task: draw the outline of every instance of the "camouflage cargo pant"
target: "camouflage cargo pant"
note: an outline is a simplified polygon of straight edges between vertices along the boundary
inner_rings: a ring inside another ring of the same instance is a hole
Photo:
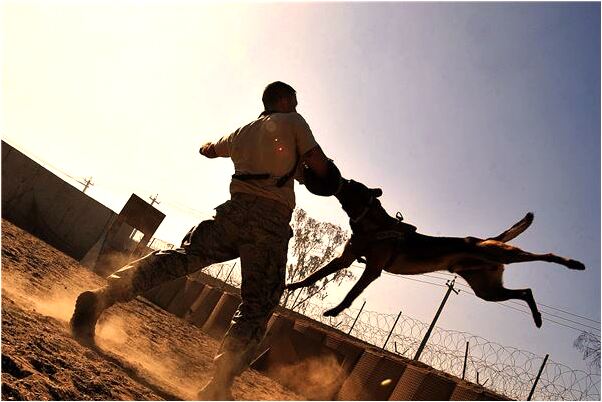
[[[215,358],[216,369],[221,375],[232,379],[247,367],[264,335],[269,317],[278,304],[284,288],[288,243],[292,235],[290,225],[291,211],[280,203],[261,197],[236,192],[230,200],[217,207],[214,219],[201,222],[186,235],[182,242],[181,248],[154,252],[125,266],[108,277],[109,288],[116,299],[122,301],[129,300],[160,284],[191,273],[209,265],[240,257],[242,277],[241,290],[242,301],[232,320],[230,327]]]

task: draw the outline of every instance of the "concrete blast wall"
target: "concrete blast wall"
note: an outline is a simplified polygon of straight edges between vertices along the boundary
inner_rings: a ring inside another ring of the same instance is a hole
[[[339,331],[330,329],[304,317],[292,318],[294,314],[279,312],[273,315],[268,323],[266,335],[258,348],[258,355],[250,366],[310,400],[503,400],[508,399],[476,384],[472,384],[422,364],[371,346]],[[223,292],[219,284],[209,285],[208,278],[197,277],[200,281],[205,282],[205,286],[185,280],[164,285],[172,301],[170,308],[175,312],[174,306],[178,305],[178,314],[185,310],[184,318],[196,325],[213,337],[222,338],[240,301],[238,295]],[[174,292],[179,294],[174,299]]]
[[[2,140],[2,217],[43,240],[76,260],[81,260],[89,249],[96,243],[117,214],[111,210],[61,179]]]

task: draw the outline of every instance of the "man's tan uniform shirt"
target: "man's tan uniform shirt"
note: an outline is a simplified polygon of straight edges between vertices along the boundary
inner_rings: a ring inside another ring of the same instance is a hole
[[[230,157],[234,164],[236,174],[262,174],[267,173],[271,175],[269,179],[245,180],[232,179],[230,187],[230,193],[247,193],[275,200],[281,202],[292,210],[295,206],[294,184],[292,179],[281,187],[276,186],[277,179],[286,175],[294,168],[299,157],[317,145],[309,126],[299,113],[274,113],[268,116],[264,116],[238,129],[233,133],[223,137],[214,145],[216,154],[221,157]]]

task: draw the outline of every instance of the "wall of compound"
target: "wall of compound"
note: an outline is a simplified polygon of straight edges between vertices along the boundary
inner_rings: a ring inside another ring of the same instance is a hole
[[[2,140],[2,164],[1,183],[2,217],[33,234],[76,260],[81,260],[89,249],[94,245],[117,214],[111,210],[63,180]]]
[[[259,355],[250,366],[311,400],[504,400],[509,399],[483,387],[434,369],[422,363],[413,361],[375,347],[337,330],[288,310],[279,308],[269,321],[266,337],[259,348]],[[153,289],[143,296],[157,305],[199,327],[207,334],[217,339],[221,339],[228,327],[232,316],[241,300],[237,290],[207,275],[201,274],[177,279]]]

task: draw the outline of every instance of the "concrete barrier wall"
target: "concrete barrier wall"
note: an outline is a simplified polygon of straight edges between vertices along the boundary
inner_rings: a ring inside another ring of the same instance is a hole
[[[476,387],[466,384],[457,384],[449,400],[454,401],[466,401],[481,400],[481,393]]]
[[[219,301],[213,310],[202,328],[202,330],[214,338],[221,339],[228,329],[233,316],[241,302],[240,296],[230,293],[224,292]]]
[[[116,214],[111,210],[55,175],[2,140],[2,217],[33,234],[76,260],[81,260],[89,249],[95,244]]]
[[[296,320],[293,328],[303,334],[307,337],[317,342],[322,343],[326,336],[326,332],[319,329],[315,327],[310,325],[308,322],[300,320]]]
[[[146,299],[152,302],[162,308],[166,310],[172,301],[176,296],[184,287],[186,283],[187,279],[186,277],[181,277],[163,284],[154,288],[143,294]]]
[[[185,316],[186,320],[196,326],[202,327],[211,314],[217,304],[223,293],[220,289],[207,285],[206,285],[195,302],[191,305],[189,315]]]
[[[308,326],[300,325],[289,318],[277,316],[276,320],[272,321],[267,332],[266,339],[262,346],[266,351],[253,363],[252,368],[261,371],[290,389],[303,395],[310,400],[332,400],[340,387],[344,374],[339,362],[345,359],[339,352],[324,345],[322,341],[327,334],[314,332]]]
[[[394,389],[406,366],[402,361],[395,360],[378,350],[374,350],[366,349],[348,377],[337,396],[337,400],[388,400]]]
[[[205,287],[205,284],[195,280],[188,278],[181,289],[178,292],[167,308],[166,310],[179,317],[185,317],[189,312],[192,305],[197,299],[200,294]]]
[[[338,334],[327,334],[323,341],[325,345],[333,350],[335,350],[340,357],[339,364],[341,369],[340,378],[340,383],[333,397],[334,398],[352,372],[358,362],[364,351],[363,347],[345,338]]]
[[[412,400],[417,393],[421,385],[428,374],[428,370],[411,365],[407,365],[396,385],[390,397],[390,400]]]
[[[440,375],[435,372],[409,364],[408,364],[397,384],[389,400],[431,400],[435,401],[444,400],[450,400],[453,393],[456,388],[457,383],[450,378]]]
[[[289,313],[283,312],[274,314],[268,323],[265,337],[258,349],[258,356],[250,366],[310,400],[504,400],[507,399],[482,387],[438,371],[419,362],[414,362],[378,348],[370,346],[337,330],[332,330],[304,317],[293,319]],[[238,296],[206,284],[185,315],[185,319],[200,327],[211,336],[218,338],[223,336],[240,301]],[[164,297],[175,289],[179,294],[171,298],[171,309],[176,311],[176,300],[191,300],[191,288],[182,282],[179,287],[170,291],[164,290]]]
[[[277,313],[274,313],[268,322],[266,333],[258,348],[258,357],[256,360],[258,367],[258,370],[266,368],[259,367],[262,363],[260,363],[263,354],[267,351],[277,338],[288,338],[289,332],[293,329],[295,321],[290,318]]]

